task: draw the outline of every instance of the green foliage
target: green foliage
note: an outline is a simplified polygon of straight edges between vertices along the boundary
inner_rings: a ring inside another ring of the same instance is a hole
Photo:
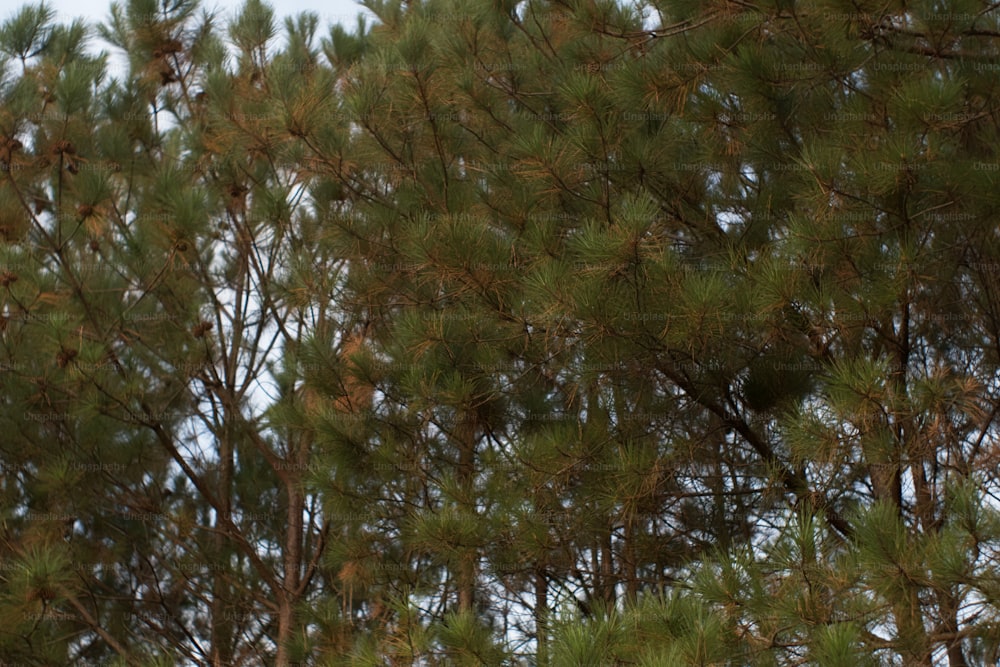
[[[250,0],[224,21],[189,1],[130,0],[114,4],[104,26],[59,25],[45,4],[13,11],[0,26],[0,357],[1,661],[122,664],[590,664],[701,665],[984,664],[997,661],[999,528],[995,413],[998,357],[996,211],[995,10],[972,3],[700,3],[369,1],[375,24],[323,27],[314,12],[282,19],[268,4]],[[93,32],[127,56],[128,68],[111,76],[109,54],[88,55]]]
[[[505,654],[501,647],[494,644],[493,634],[474,614],[468,613],[446,615],[438,631],[448,664],[463,665],[504,665]]]
[[[43,2],[37,5],[27,5],[22,8],[12,17],[4,22],[0,29],[0,52],[19,58],[23,63],[28,59],[39,55],[46,49],[52,36],[53,27],[52,22],[55,17],[54,11]]]

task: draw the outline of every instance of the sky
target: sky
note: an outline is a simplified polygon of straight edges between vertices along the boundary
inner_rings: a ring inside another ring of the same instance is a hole
[[[318,36],[328,35],[328,26],[335,23],[344,24],[349,30],[353,30],[358,13],[371,14],[354,0],[282,0],[278,2],[268,2],[274,10],[278,25],[282,26],[284,17],[297,14],[303,11],[313,11],[319,15],[321,28],[318,32]],[[103,22],[108,16],[112,0],[46,0],[46,4],[56,10],[58,22],[69,22],[74,18],[81,17],[91,23]],[[243,0],[201,0],[203,8],[216,8],[228,16],[233,16],[238,8],[243,4]],[[0,22],[9,18],[24,4],[37,4],[38,0],[0,0]]]

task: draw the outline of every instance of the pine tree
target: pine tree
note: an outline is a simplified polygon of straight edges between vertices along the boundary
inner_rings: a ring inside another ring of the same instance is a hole
[[[86,25],[57,26],[45,6],[23,8],[0,26],[0,195],[4,500],[0,656],[11,661],[380,664],[802,664],[981,664],[998,659],[995,377],[997,367],[995,191],[995,11],[967,1],[886,5],[560,2],[368,2],[378,21],[319,37],[319,19],[307,13],[279,23],[270,7],[251,0],[225,25],[192,2],[116,4],[100,35],[129,59],[121,78],[111,76],[107,57],[88,56]]]
[[[357,156],[373,165],[342,242],[344,255],[375,270],[349,276],[346,290],[368,309],[379,303],[378,337],[395,365],[416,364],[385,397],[427,417],[417,423],[434,436],[420,455],[444,486],[435,508],[497,508],[477,526],[509,526],[498,546],[481,545],[474,526],[431,533],[420,545],[447,544],[450,601],[463,607],[469,575],[455,559],[469,544],[481,552],[481,587],[534,593],[534,647],[543,654],[545,617],[578,604],[590,617],[668,589],[695,571],[720,572],[752,547],[747,567],[765,617],[786,613],[766,598],[775,585],[796,591],[815,568],[831,573],[830,601],[796,598],[818,623],[840,623],[845,578],[865,591],[855,624],[817,635],[799,622],[788,641],[842,661],[875,650],[925,665],[940,651],[957,665],[979,650],[959,608],[989,597],[990,569],[981,556],[964,562],[984,588],[975,594],[930,577],[930,564],[890,565],[865,551],[886,538],[865,536],[888,505],[909,545],[943,529],[945,500],[988,460],[959,472],[944,461],[981,455],[991,429],[988,372],[974,352],[987,342],[989,326],[960,348],[942,333],[964,299],[989,293],[965,268],[971,247],[990,255],[979,221],[988,218],[991,153],[968,139],[992,132],[977,111],[990,94],[975,72],[991,61],[972,12],[896,8],[880,16],[838,7],[741,9],[673,3],[651,29],[638,13],[610,3],[530,3],[508,11],[431,2],[373,6],[383,23],[373,34],[371,62],[361,64],[344,96],[360,118]],[[463,400],[489,407],[490,440],[457,436]],[[764,543],[795,545],[820,563],[771,572]],[[484,480],[472,502],[462,478],[470,464]],[[944,50],[928,26],[968,45]],[[956,402],[930,409],[922,391]],[[435,31],[432,21],[454,18],[455,30]],[[823,538],[805,549],[803,525]],[[898,588],[881,589],[886,566]],[[520,491],[504,499],[504,483]]]
[[[216,19],[190,2],[159,4],[137,0],[115,7],[100,36],[128,56],[128,69],[111,74],[107,56],[87,56],[90,31],[81,23],[58,27],[45,7],[26,7],[4,24],[0,41],[9,59],[3,91],[5,245],[4,251],[4,419],[9,435],[3,447],[5,509],[3,614],[9,619],[0,650],[3,660],[82,661],[185,661],[217,665],[245,664],[260,655],[284,665],[311,650],[302,643],[322,581],[317,575],[331,526],[309,484],[313,436],[285,416],[301,409],[303,369],[298,351],[305,332],[342,326],[330,313],[337,261],[325,247],[305,195],[317,177],[302,159],[304,124],[326,116],[335,76],[310,65],[318,56],[315,16],[287,22],[288,46],[280,58],[266,51],[277,30],[270,10],[251,1],[230,24],[229,36],[241,55],[231,64]]]

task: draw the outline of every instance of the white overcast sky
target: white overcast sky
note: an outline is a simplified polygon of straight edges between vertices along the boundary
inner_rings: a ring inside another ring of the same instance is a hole
[[[353,31],[358,13],[371,14],[354,0],[281,0],[281,2],[267,2],[274,9],[280,35],[283,31],[283,20],[286,16],[295,15],[303,11],[314,11],[320,18],[319,38],[328,34],[328,24],[341,23],[349,30]],[[83,18],[92,24],[105,21],[109,14],[111,0],[46,0],[46,3],[56,11],[59,22],[67,22],[77,17]],[[207,9],[217,9],[228,18],[233,16],[238,8],[243,5],[243,0],[201,0],[200,6]],[[27,4],[38,4],[37,0],[0,0],[0,21],[8,19],[21,7]],[[108,48],[102,44],[99,48]]]

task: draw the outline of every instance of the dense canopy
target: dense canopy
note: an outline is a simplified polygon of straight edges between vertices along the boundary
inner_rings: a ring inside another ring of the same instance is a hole
[[[1000,6],[979,1],[715,0],[367,0],[374,24],[323,26],[315,13],[283,18],[258,0],[225,17],[191,0],[125,0],[99,25],[58,21],[45,5],[27,5],[0,18],[0,664],[33,665],[828,665],[984,666],[1000,659]]]

